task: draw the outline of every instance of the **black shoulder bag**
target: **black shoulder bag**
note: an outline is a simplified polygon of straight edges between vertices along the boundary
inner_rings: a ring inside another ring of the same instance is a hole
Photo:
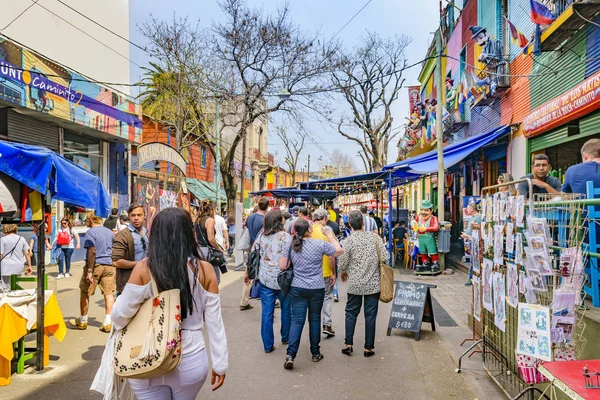
[[[202,228],[199,223],[196,230],[202,235],[204,240],[207,245],[208,251],[208,262],[215,267],[219,267],[220,271],[224,274],[228,272],[227,268],[226,261],[224,254],[219,250],[214,248],[210,243],[207,237],[202,230]],[[207,221],[205,219],[204,223]]]
[[[291,288],[293,277],[293,269],[291,257],[292,244],[291,242],[288,254],[288,261],[286,270],[281,271],[278,273],[277,280],[283,295],[283,296],[287,296]]]
[[[260,240],[262,236],[262,229],[256,238],[249,256],[247,268],[247,273],[250,280],[258,279],[259,273],[261,256],[260,255]]]

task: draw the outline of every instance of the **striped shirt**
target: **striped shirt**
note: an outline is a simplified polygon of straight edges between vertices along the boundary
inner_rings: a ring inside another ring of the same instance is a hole
[[[363,218],[364,222],[363,227],[365,232],[378,231],[377,225],[374,219],[367,215],[363,214]]]

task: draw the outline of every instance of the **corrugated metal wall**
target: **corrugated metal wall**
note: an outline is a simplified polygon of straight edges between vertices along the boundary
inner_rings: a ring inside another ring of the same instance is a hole
[[[471,123],[466,127],[465,137],[470,137],[487,132],[500,126],[500,100],[496,100],[493,104],[485,107],[476,107],[471,110]]]
[[[499,31],[497,22],[498,20],[498,0],[478,0],[478,12],[477,25],[481,26],[487,29],[487,31],[491,38],[497,39],[499,38],[498,31]]]
[[[579,125],[580,133],[578,138],[592,135],[600,133],[600,111],[595,111],[597,112],[592,113],[585,117],[579,120]]]
[[[521,32],[528,38],[534,33],[534,25],[531,21],[529,12],[530,8],[530,4],[529,0],[508,0],[508,18],[517,28]],[[514,60],[517,56],[522,55],[523,49],[513,44],[511,39],[510,41],[510,47],[509,51],[510,61]],[[511,35],[508,31],[506,35]]]
[[[6,132],[0,132],[7,140],[22,143],[46,147],[57,152],[59,151],[59,133],[58,126],[45,122],[37,120],[31,117],[20,114],[9,108],[0,109],[0,128]]]
[[[510,65],[512,77],[510,90],[506,94],[502,106],[502,124],[516,123],[520,123],[530,111],[530,84],[528,75],[530,74],[533,63],[532,55],[522,55],[515,58]]]
[[[531,105],[532,109],[564,93],[582,81],[585,77],[586,67],[586,63],[581,61],[586,58],[586,29],[582,29],[573,36],[565,45],[562,50],[542,53],[544,54],[535,58],[532,70],[532,75],[538,74],[540,75],[530,77]]]
[[[469,27],[473,25],[477,25],[478,17],[478,0],[469,0],[465,6],[462,13],[461,18],[463,26],[463,35],[462,40],[463,46],[467,45],[467,64],[474,65],[476,58],[474,57],[473,46],[474,42],[471,38],[472,35]],[[467,68],[471,71],[471,66]]]
[[[530,151],[535,152],[545,148],[554,146],[563,142],[567,135],[567,124],[556,129],[532,139],[530,143]]]
[[[587,41],[586,46],[587,54],[586,77],[588,77],[593,74],[600,70],[600,28],[595,25],[589,24],[586,29],[587,31]],[[600,17],[594,19],[595,24],[600,24]]]

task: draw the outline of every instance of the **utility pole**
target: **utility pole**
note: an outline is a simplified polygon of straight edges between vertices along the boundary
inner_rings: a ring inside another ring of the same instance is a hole
[[[437,91],[436,125],[437,154],[438,164],[438,180],[437,184],[438,204],[437,208],[438,212],[438,219],[443,221],[445,212],[444,207],[445,184],[444,167],[443,140],[443,126],[442,122],[443,116],[443,106],[442,108],[443,94],[442,64],[441,55],[442,51],[441,34],[441,26],[436,32],[436,59],[435,76]],[[442,272],[445,268],[445,260],[444,253],[439,253],[439,262]]]
[[[217,212],[220,216],[221,212],[220,189],[220,181],[221,151],[221,132],[220,119],[219,100],[217,97],[216,101],[215,120],[216,153],[215,182],[215,201],[217,209]]]
[[[245,168],[246,157],[247,137],[247,132],[245,132],[243,137],[242,144],[241,170],[240,174],[241,174],[240,178],[241,186],[240,203],[241,201],[243,208],[244,200]]]
[[[307,175],[307,181],[310,181],[310,155],[309,153],[308,157],[307,172],[308,170]]]

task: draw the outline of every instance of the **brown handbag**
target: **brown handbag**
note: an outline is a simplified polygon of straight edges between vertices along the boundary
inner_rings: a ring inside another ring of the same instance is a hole
[[[394,294],[394,272],[392,268],[388,264],[386,260],[382,260],[380,251],[379,246],[378,239],[376,239],[376,245],[378,257],[380,273],[380,293],[379,300],[384,303],[388,303],[393,300]]]

